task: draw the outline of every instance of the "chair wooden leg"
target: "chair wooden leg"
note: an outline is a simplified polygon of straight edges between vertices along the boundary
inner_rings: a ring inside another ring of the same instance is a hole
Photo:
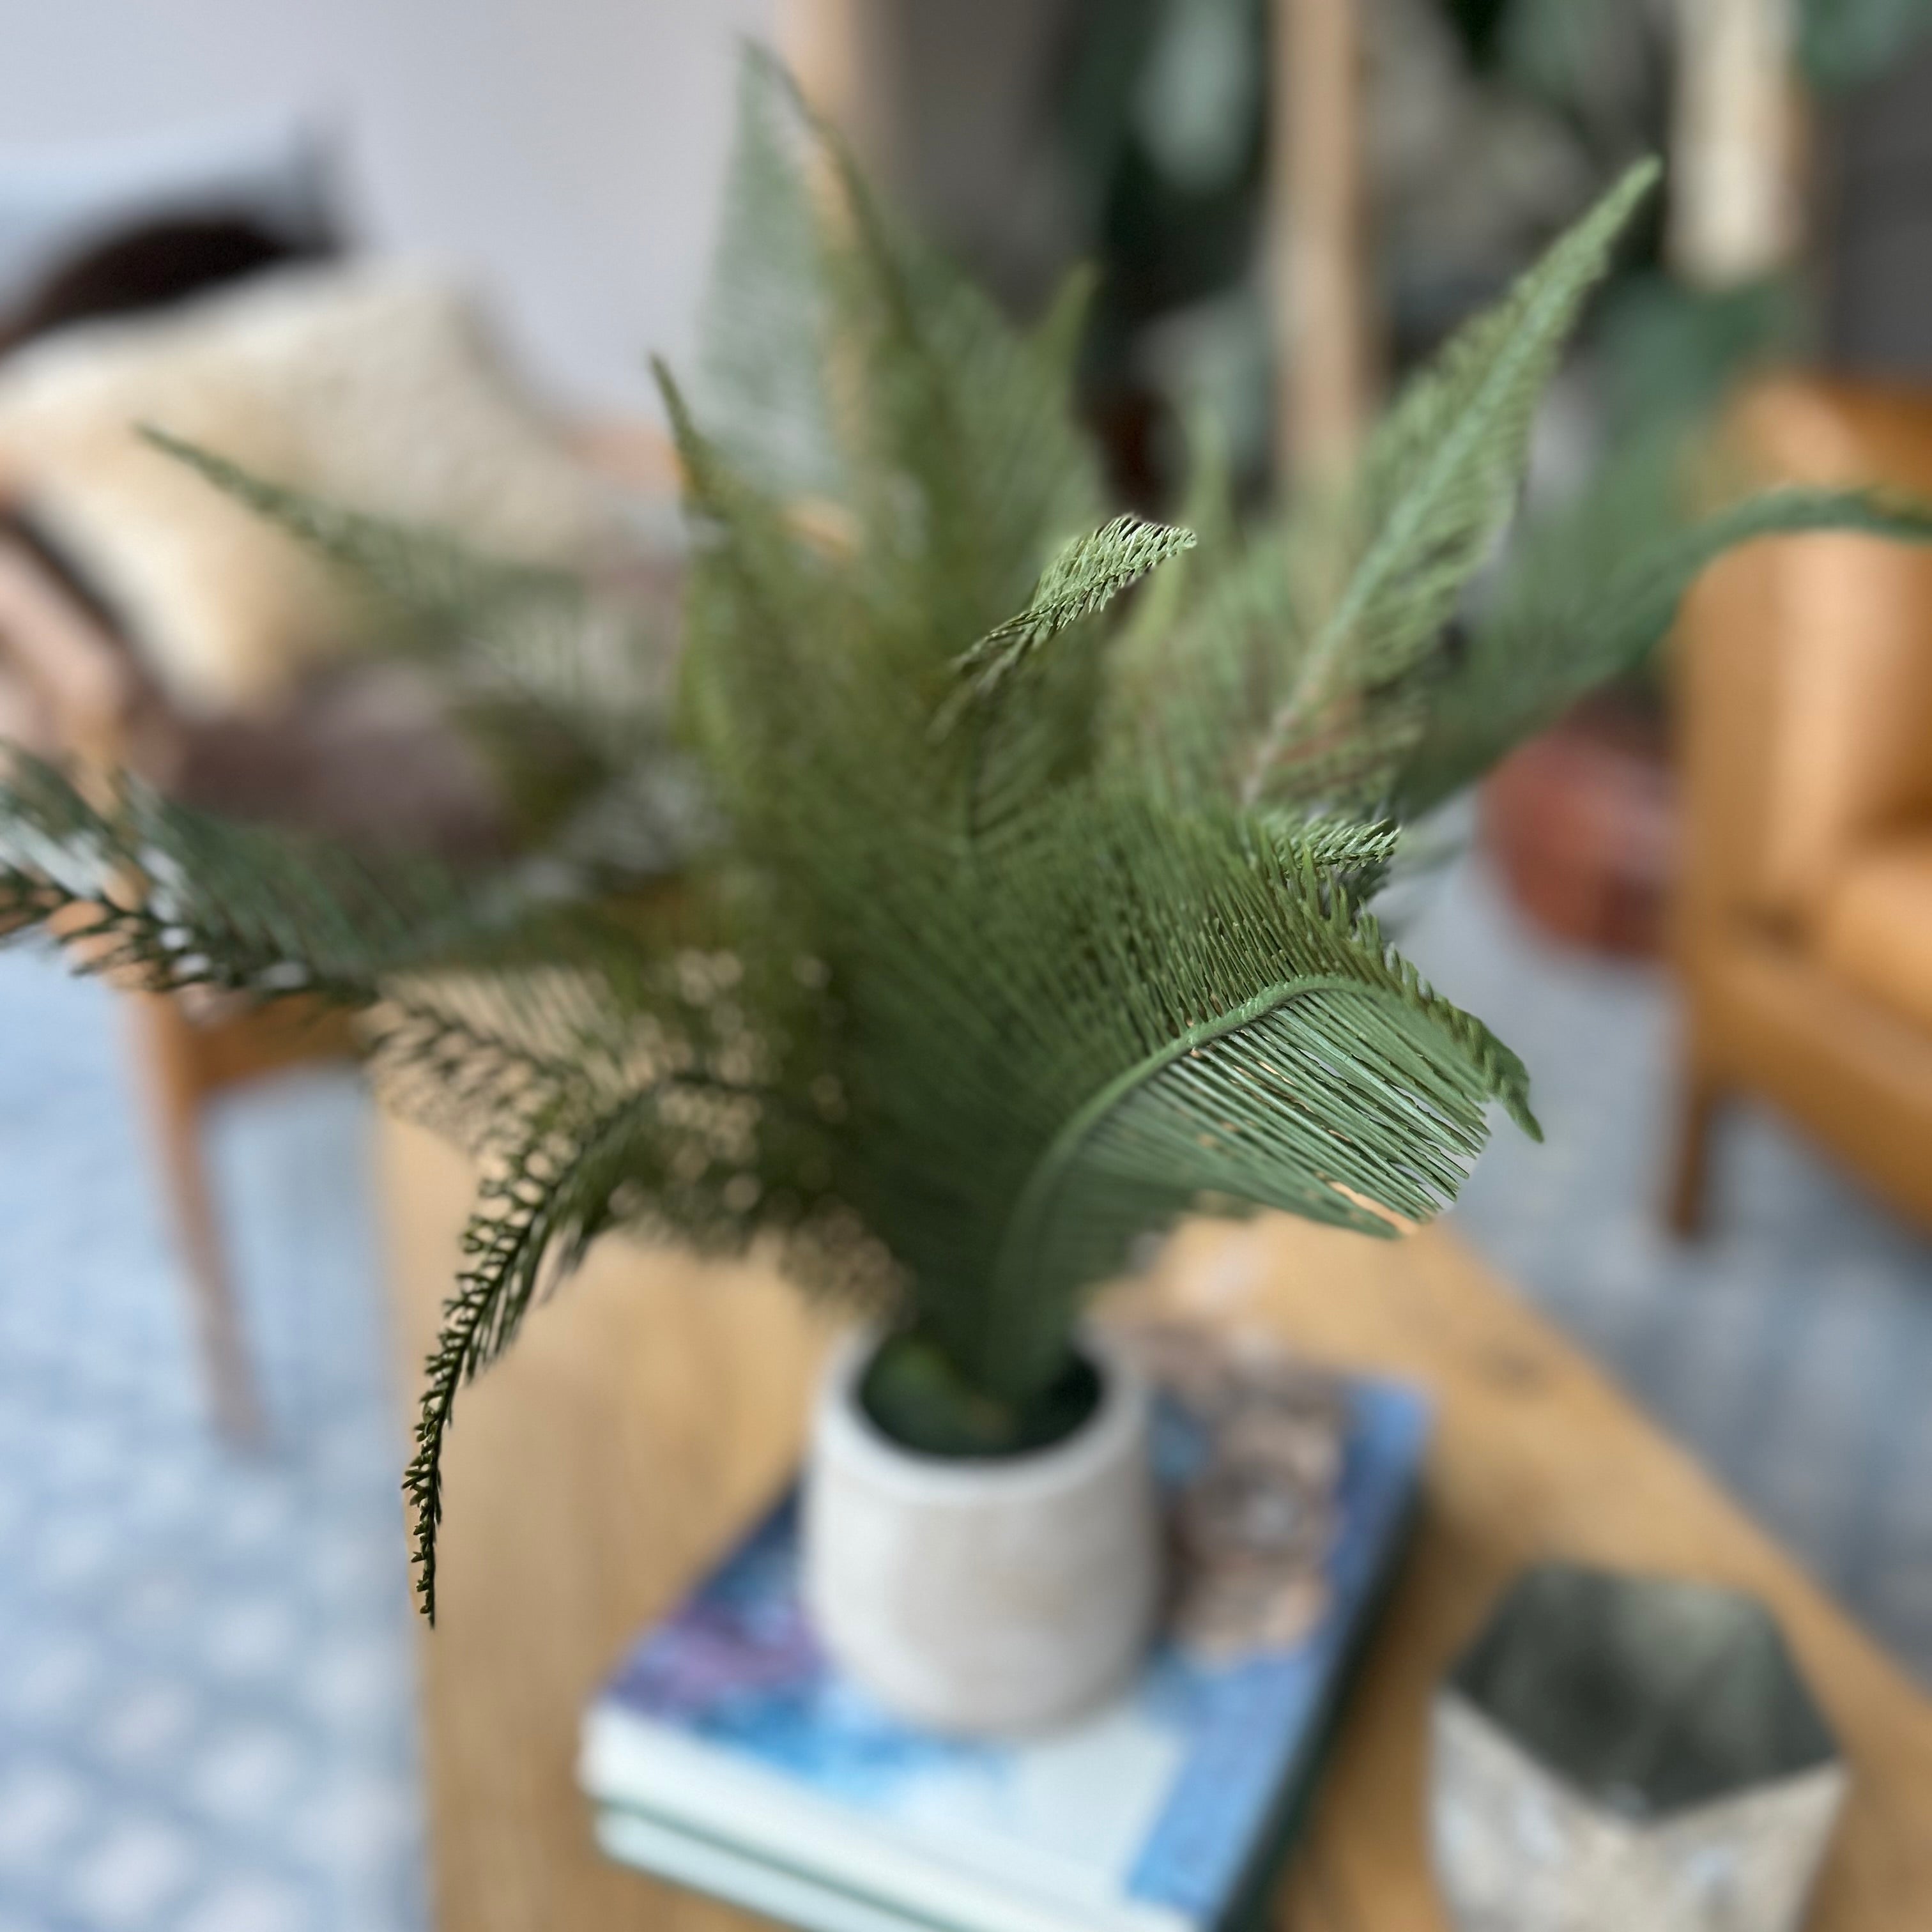
[[[1666,1206],[1666,1221],[1672,1232],[1682,1239],[1694,1238],[1703,1230],[1707,1204],[1708,1152],[1714,1120],[1722,1096],[1718,1082],[1708,1070],[1693,1061],[1686,1069],[1679,1104],[1674,1170]]]
[[[237,1304],[214,1210],[200,1133],[204,1083],[200,1078],[194,1024],[171,996],[142,994],[133,996],[134,1039],[161,1171],[194,1300],[194,1315],[213,1415],[224,1436],[241,1446],[256,1446],[266,1438],[266,1425],[243,1341]]]

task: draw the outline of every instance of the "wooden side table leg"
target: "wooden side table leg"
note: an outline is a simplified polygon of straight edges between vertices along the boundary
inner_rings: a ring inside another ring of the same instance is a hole
[[[1708,1154],[1713,1126],[1722,1094],[1715,1077],[1693,1055],[1688,1059],[1682,1076],[1673,1172],[1666,1210],[1668,1226],[1679,1238],[1692,1239],[1703,1230],[1707,1204]]]
[[[240,1446],[257,1446],[266,1439],[266,1428],[242,1338],[238,1306],[215,1213],[200,1135],[201,1103],[204,1096],[194,1023],[173,997],[140,993],[132,996],[134,1039],[164,1183],[194,1299],[194,1320],[214,1417],[223,1435]]]

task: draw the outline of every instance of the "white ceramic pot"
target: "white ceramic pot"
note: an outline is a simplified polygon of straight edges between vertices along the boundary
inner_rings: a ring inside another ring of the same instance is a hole
[[[1013,1736],[1048,1728],[1097,1704],[1130,1678],[1151,1639],[1161,1598],[1161,1532],[1150,1460],[1149,1396],[1144,1382],[1100,1341],[1088,1344],[1102,1388],[1094,1414],[1070,1437],[1040,1450],[999,1459],[952,1459],[913,1453],[885,1437],[864,1412],[857,1392],[877,1338],[860,1332],[835,1349],[820,1388],[805,1480],[805,1594],[822,1640],[841,1665],[899,1715],[948,1732]]]

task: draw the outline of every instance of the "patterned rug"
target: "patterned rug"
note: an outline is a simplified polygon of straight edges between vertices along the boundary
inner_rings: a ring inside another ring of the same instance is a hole
[[[225,1455],[206,1433],[177,1274],[133,1114],[112,998],[34,952],[0,952],[0,1220],[10,1268],[0,1306],[0,1932],[400,1932],[426,1923],[412,1731],[410,1634],[396,1483],[402,1439],[385,1384],[362,1098],[346,1074],[306,1074],[238,1096],[214,1113],[209,1140],[277,1441],[259,1460]],[[1406,941],[1443,988],[1495,1022],[1532,1065],[1549,1143],[1539,1149],[1503,1126],[1456,1214],[1462,1232],[1602,1359],[1930,1684],[1932,1665],[1932,1252],[1766,1118],[1742,1113],[1724,1133],[1708,1240],[1678,1248],[1654,1216],[1668,1147],[1669,998],[1657,973],[1569,956],[1525,932],[1478,868],[1451,874]]]

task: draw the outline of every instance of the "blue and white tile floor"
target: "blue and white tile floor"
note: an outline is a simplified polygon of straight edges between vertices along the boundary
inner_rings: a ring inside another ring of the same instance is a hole
[[[385,1386],[362,1098],[346,1075],[308,1074],[233,1098],[211,1120],[211,1146],[278,1437],[272,1454],[251,1462],[223,1454],[205,1431],[175,1267],[132,1114],[112,998],[37,952],[0,952],[0,1932],[400,1932],[426,1923],[412,1741],[410,1626],[397,1488],[401,1436]],[[1932,1666],[1932,1252],[1762,1118],[1741,1116],[1723,1140],[1711,1239],[1680,1250],[1659,1231],[1653,1208],[1667,1148],[1668,999],[1654,972],[1570,956],[1524,932],[1478,868],[1463,866],[1410,931],[1406,943],[1444,988],[1495,1022],[1534,1067],[1549,1144],[1539,1150],[1503,1128],[1456,1212],[1462,1231],[1619,1375],[1928,1682]]]
[[[0,952],[0,1932],[397,1932],[424,1924],[406,1591],[397,1482],[400,1436],[384,1386],[362,1095],[348,1074],[302,1075],[215,1110],[211,1145],[277,1436],[260,1460],[224,1454],[206,1431],[175,1266],[130,1108],[112,998],[34,953]]]

